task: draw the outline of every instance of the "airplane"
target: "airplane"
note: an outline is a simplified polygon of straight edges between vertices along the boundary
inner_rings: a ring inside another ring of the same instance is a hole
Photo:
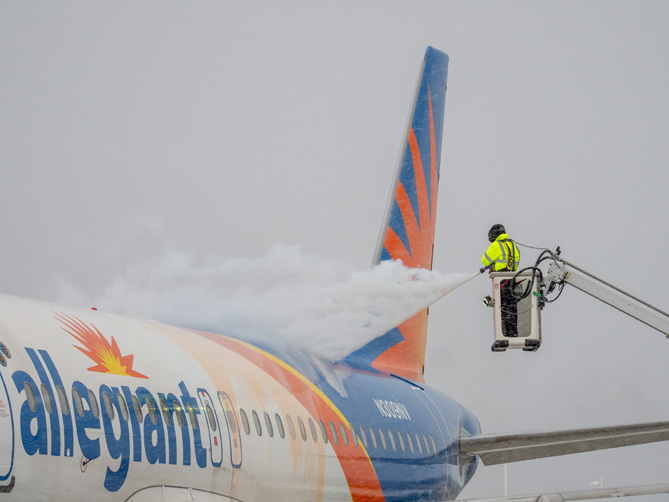
[[[427,304],[395,327],[368,340],[333,362],[304,351],[245,340],[232,333],[214,333],[0,294],[0,500],[132,501],[345,501],[455,500],[479,466],[669,439],[669,422],[592,429],[483,436],[477,417],[458,402],[425,383],[424,369],[428,316]],[[431,269],[434,238],[448,64],[447,54],[428,46],[423,58],[373,264],[399,259],[408,268]]]

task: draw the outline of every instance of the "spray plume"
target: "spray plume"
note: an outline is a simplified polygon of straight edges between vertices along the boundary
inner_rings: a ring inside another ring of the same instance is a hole
[[[333,360],[360,346],[364,342],[382,334],[475,276],[465,274],[446,274],[420,269],[410,269],[395,261],[387,261],[369,270],[356,271],[343,263],[309,255],[296,246],[273,246],[265,256],[254,258],[211,259],[198,265],[185,253],[172,248],[150,263],[135,264],[116,277],[93,303],[102,310],[143,318],[151,318],[170,324],[225,334],[274,346],[300,347],[305,350]],[[59,302],[82,304],[82,295],[74,286],[61,283]]]

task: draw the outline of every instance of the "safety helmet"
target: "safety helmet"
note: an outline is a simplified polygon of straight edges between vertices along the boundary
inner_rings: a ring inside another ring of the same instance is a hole
[[[488,238],[491,243],[495,241],[500,235],[506,233],[505,227],[501,224],[494,224],[490,229],[488,233]]]

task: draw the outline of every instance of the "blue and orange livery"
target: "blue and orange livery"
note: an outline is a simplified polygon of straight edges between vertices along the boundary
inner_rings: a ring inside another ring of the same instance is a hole
[[[543,433],[482,435],[476,416],[453,399],[423,383],[427,309],[361,346],[342,360],[331,362],[305,350],[280,344],[260,346],[232,333],[215,334],[89,310],[62,307],[27,299],[0,294],[0,498],[20,502],[47,500],[128,502],[239,501],[389,502],[454,500],[473,476],[479,462],[503,463],[669,439],[669,422]],[[374,261],[399,260],[409,267],[431,269],[448,56],[430,47],[426,51]]]
[[[200,498],[210,500],[326,500],[366,502],[450,499],[458,494],[476,469],[475,459],[461,465],[456,445],[461,431],[479,433],[478,421],[457,402],[421,384],[427,316],[423,311],[335,363],[283,347],[262,347],[239,338],[124,318],[102,312],[71,309],[0,295],[0,344],[10,355],[0,372],[0,493],[12,492],[14,500],[47,499],[89,500],[92,492],[98,500],[161,500],[173,502]],[[432,48],[427,48],[375,261],[400,260],[407,266],[431,269],[448,56]],[[51,484],[43,482],[42,472],[49,472]]]
[[[385,260],[401,260],[404,265],[411,268],[432,269],[441,150],[448,65],[448,55],[429,46],[424,57],[409,119],[396,170],[394,183],[384,218],[374,259],[374,266]],[[423,383],[423,377],[427,328],[427,308],[382,336],[373,340],[351,354],[346,359],[349,363],[395,374]]]

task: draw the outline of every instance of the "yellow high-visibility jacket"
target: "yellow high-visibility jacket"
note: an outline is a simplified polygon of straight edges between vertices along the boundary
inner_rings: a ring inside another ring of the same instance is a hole
[[[487,267],[493,264],[492,271],[516,271],[520,260],[520,253],[517,246],[509,238],[508,234],[503,233],[492,243],[482,257],[482,264]]]

